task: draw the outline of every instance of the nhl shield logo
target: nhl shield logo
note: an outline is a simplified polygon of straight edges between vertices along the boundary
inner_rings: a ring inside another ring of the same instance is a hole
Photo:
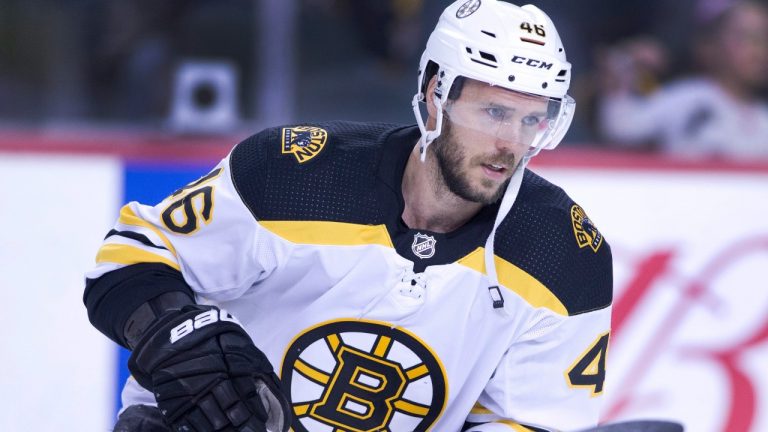
[[[299,127],[282,128],[282,154],[293,154],[299,163],[304,163],[312,159],[322,151],[326,144],[328,135],[326,130],[318,127],[306,126],[297,126]]]
[[[431,258],[435,253],[436,240],[433,236],[417,233],[414,237],[412,245],[412,250],[415,255],[423,259],[427,258]]]

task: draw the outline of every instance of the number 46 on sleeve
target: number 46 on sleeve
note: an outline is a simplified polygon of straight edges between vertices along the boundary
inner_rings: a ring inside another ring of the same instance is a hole
[[[609,338],[609,333],[605,333],[598,338],[579,358],[571,367],[566,374],[567,381],[571,387],[586,387],[590,388],[592,396],[596,396],[602,393],[606,374],[606,361]]]

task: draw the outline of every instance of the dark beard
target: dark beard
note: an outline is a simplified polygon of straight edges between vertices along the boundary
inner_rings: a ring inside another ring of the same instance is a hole
[[[461,170],[462,162],[466,159],[464,151],[458,146],[450,128],[450,123],[446,121],[443,125],[442,133],[432,142],[431,147],[436,157],[439,173],[448,189],[454,194],[467,201],[488,205],[497,202],[503,195],[510,180],[509,178],[499,186],[496,191],[489,195],[482,190],[473,188],[469,182],[465,171]],[[516,164],[512,155],[506,155],[510,162],[507,166],[514,168]]]

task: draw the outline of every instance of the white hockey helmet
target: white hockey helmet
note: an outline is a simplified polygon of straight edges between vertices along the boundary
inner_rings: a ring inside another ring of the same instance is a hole
[[[413,109],[422,134],[420,151],[423,161],[427,146],[441,134],[444,108],[448,102],[449,93],[457,77],[464,77],[525,94],[551,98],[546,123],[531,143],[527,158],[532,157],[542,149],[553,149],[559,144],[571,123],[576,103],[567,93],[571,77],[571,64],[567,62],[563,45],[552,21],[544,12],[532,5],[518,6],[500,0],[458,0],[445,9],[429,39],[420,61],[417,92],[413,99]],[[418,103],[425,101],[429,81],[437,73],[438,79],[435,94],[435,103],[437,107],[437,125],[434,131],[426,131]]]

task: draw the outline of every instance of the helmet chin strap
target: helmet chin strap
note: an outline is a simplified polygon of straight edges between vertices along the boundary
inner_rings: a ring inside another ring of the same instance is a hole
[[[421,132],[421,137],[419,141],[420,162],[425,162],[426,155],[428,146],[441,134],[443,122],[443,112],[442,103],[440,99],[436,97],[434,99],[435,106],[437,111],[436,118],[436,125],[434,130],[427,130],[423,120],[421,112],[419,108],[419,103],[421,99],[420,95],[416,94],[412,100],[412,106],[417,122],[419,128]]]
[[[500,287],[494,259],[494,240],[497,229],[510,211],[519,193],[526,167],[529,161],[539,151],[534,151],[524,156],[518,164],[506,188],[496,215],[493,228],[486,241],[484,253],[485,266],[489,284],[488,288],[494,309],[500,309],[502,313],[508,313],[504,306],[504,299]],[[420,160],[424,163],[428,146],[441,134],[443,121],[443,112],[441,100],[437,96],[434,100],[437,110],[435,130],[427,131],[419,107],[421,95],[417,93],[412,100],[412,106],[421,134],[419,142]]]
[[[494,223],[493,228],[486,241],[484,253],[485,265],[489,285],[488,288],[493,304],[493,309],[501,309],[502,312],[507,313],[504,307],[504,299],[501,291],[495,264],[494,255],[494,242],[496,230],[510,211],[518,195],[523,179],[525,168],[530,159],[530,156],[524,156],[521,160],[514,172],[505,191],[498,210]]]

